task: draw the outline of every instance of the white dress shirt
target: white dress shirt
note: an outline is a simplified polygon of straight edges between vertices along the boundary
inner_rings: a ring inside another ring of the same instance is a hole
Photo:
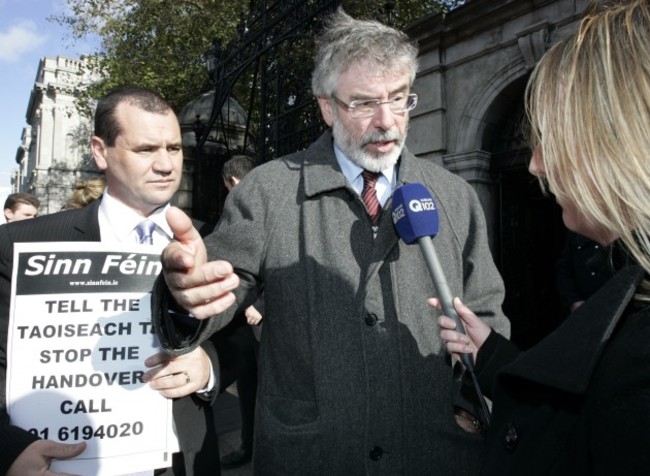
[[[165,218],[165,213],[171,205],[167,204],[156,209],[151,215],[146,218],[110,195],[110,190],[106,187],[99,207],[98,218],[101,238],[101,242],[110,244],[125,243],[138,243],[139,241],[135,228],[140,222],[146,219],[153,221],[156,225],[153,234],[153,245],[157,251],[161,251],[173,239],[173,234]]]

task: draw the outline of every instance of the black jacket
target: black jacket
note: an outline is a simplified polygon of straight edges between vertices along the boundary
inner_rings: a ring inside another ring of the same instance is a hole
[[[562,302],[569,309],[573,303],[586,300],[612,277],[615,271],[613,261],[618,257],[616,253],[612,256],[616,249],[608,246],[604,247],[588,238],[571,231],[567,231],[565,245],[561,256],[556,265],[556,277],[559,295]]]
[[[519,354],[512,344],[493,331],[479,353],[476,367],[482,386],[494,401],[492,423],[488,436],[482,474],[503,476],[600,475],[646,474],[650,465],[650,309],[631,300],[644,273],[638,266],[629,266],[618,273],[555,331],[527,352]]]

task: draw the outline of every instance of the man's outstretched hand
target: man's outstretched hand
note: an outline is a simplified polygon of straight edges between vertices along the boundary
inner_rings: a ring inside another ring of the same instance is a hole
[[[200,234],[193,226],[190,218],[178,208],[172,207],[166,213],[166,218],[170,226],[175,238],[163,251],[161,257],[164,278],[171,293],[178,304],[190,312],[198,319],[203,319],[221,313],[234,303],[235,297],[232,292],[239,284],[239,278],[234,272],[231,264],[225,260],[208,262],[206,249]]]

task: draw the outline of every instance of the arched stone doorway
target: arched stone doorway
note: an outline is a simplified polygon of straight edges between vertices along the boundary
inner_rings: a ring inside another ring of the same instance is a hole
[[[506,294],[503,310],[512,322],[512,340],[523,348],[528,348],[554,329],[567,314],[558,297],[555,274],[555,265],[561,253],[564,241],[565,230],[561,217],[561,210],[552,197],[543,194],[537,179],[527,171],[530,153],[527,143],[524,106],[524,88],[529,75],[525,75],[512,82],[497,95],[487,112],[486,122],[495,126],[484,131],[482,149],[491,151],[490,174],[494,182],[495,260],[505,282]]]
[[[565,230],[561,218],[561,213],[553,198],[542,193],[537,179],[527,171],[530,154],[525,123],[524,92],[531,71],[522,58],[517,58],[495,71],[493,75],[483,81],[466,103],[460,118],[455,148],[461,152],[446,154],[443,158],[444,165],[468,180],[476,189],[485,211],[492,253],[504,280],[506,292],[503,308],[512,323],[512,340],[522,348],[530,347],[554,329],[566,315],[558,296],[555,277],[555,263],[559,257],[563,246]]]
[[[521,131],[525,82],[530,72],[549,46],[574,30],[588,0],[551,0],[540,2],[517,2],[510,0],[473,0],[446,14],[423,18],[409,27],[408,34],[417,41],[420,48],[420,70],[413,89],[421,96],[418,108],[412,112],[408,146],[419,157],[436,161],[467,180],[475,189],[484,208],[489,232],[490,246],[506,284],[505,312],[512,321],[512,339],[522,347],[529,347],[558,325],[565,313],[557,297],[554,266],[562,248],[565,232],[559,209],[552,199],[542,195],[536,180],[526,172],[529,152]]]

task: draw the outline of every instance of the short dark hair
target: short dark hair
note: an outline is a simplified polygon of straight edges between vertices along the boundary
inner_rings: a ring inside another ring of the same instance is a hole
[[[115,111],[118,105],[124,102],[128,103],[148,112],[161,114],[165,114],[169,111],[173,112],[171,105],[158,94],[153,91],[146,88],[135,86],[119,86],[111,90],[98,101],[96,108],[94,122],[94,134],[98,137],[102,139],[107,146],[114,146],[116,138],[121,132],[120,125],[115,116]]]
[[[251,171],[256,165],[255,161],[252,157],[245,155],[235,155],[223,164],[222,176],[225,181],[235,178],[241,179]]]
[[[40,205],[39,199],[35,196],[29,193],[13,193],[8,196],[6,200],[4,205],[4,209],[10,209],[15,212],[19,204],[24,204],[31,205],[38,209]]]

